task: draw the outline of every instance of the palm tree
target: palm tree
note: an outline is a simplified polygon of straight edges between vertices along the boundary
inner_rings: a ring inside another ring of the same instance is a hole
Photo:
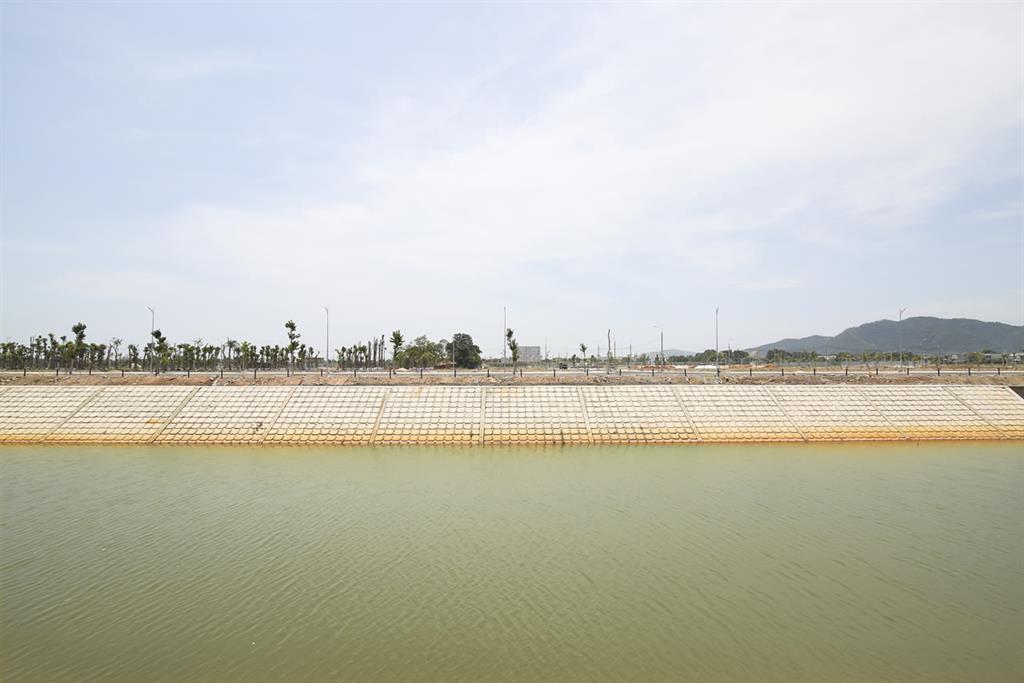
[[[586,344],[581,343],[579,347],[581,354],[582,358],[583,358],[585,363],[585,367],[587,367],[587,359],[586,352],[587,348]]]
[[[228,369],[231,370],[231,362],[235,355],[235,350],[238,345],[237,341],[229,338],[226,341],[225,345],[227,349],[227,353]]]

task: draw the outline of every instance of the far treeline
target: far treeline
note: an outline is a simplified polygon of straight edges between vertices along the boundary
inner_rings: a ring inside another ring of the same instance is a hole
[[[400,330],[334,349],[331,359],[323,359],[317,350],[303,342],[294,320],[284,323],[284,343],[279,345],[257,345],[248,341],[228,339],[222,344],[207,343],[201,337],[190,342],[170,343],[161,329],[152,330],[150,342],[140,347],[116,337],[103,344],[86,340],[87,325],[79,322],[71,326],[71,336],[50,334],[34,336],[28,345],[16,342],[0,343],[0,368],[11,370],[109,370],[146,371],[224,370],[233,371],[286,369],[300,371],[326,367],[341,370],[403,368],[480,368],[483,364],[480,349],[468,333],[457,333],[449,340],[432,341],[422,334],[408,343]],[[758,362],[821,365],[879,364],[892,362],[927,363],[1007,364],[1020,354],[995,353],[989,350],[964,354],[923,355],[904,351],[875,351],[856,354],[844,352],[825,356],[813,351],[768,350],[763,361],[742,350],[708,350],[692,355],[653,356],[654,365],[744,365]],[[620,364],[647,366],[653,362],[648,354],[620,357],[587,355],[587,344],[579,344],[579,355],[544,360],[561,368]],[[512,329],[507,329],[505,343],[513,369],[519,365],[519,346]]]
[[[142,370],[157,371],[178,370],[308,370],[329,365],[341,369],[398,367],[407,368],[451,367],[453,356],[456,367],[477,368],[482,365],[480,350],[469,334],[456,333],[451,340],[430,341],[426,336],[419,336],[407,345],[401,332],[396,330],[388,338],[384,335],[334,349],[334,356],[328,361],[316,350],[302,342],[296,323],[289,320],[284,325],[284,343],[280,345],[258,345],[248,341],[229,339],[222,344],[209,343],[200,338],[190,342],[170,343],[161,329],[152,330],[150,341],[146,345],[126,344],[119,338],[97,343],[87,340],[87,325],[80,322],[71,327],[71,335],[57,336],[53,333],[33,337],[29,344],[7,342],[0,344],[0,367],[5,369],[60,370]]]

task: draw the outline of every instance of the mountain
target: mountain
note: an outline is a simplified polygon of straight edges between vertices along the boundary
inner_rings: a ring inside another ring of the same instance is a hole
[[[689,356],[694,355],[695,352],[677,349],[673,349],[665,348],[664,354],[666,358],[670,358],[674,356]],[[653,358],[661,353],[660,349],[655,349],[655,350],[647,352],[648,356]]]
[[[996,352],[1014,352],[1024,350],[1024,326],[1019,326],[961,318],[948,319],[931,317],[913,317],[902,320],[903,348],[907,351],[924,354],[969,352],[989,349]],[[886,319],[851,327],[833,337],[818,335],[795,339],[790,338],[748,349],[752,354],[763,355],[770,349],[790,351],[813,351],[823,354],[842,352],[859,353],[866,351],[894,351],[899,349],[900,330],[898,322]]]

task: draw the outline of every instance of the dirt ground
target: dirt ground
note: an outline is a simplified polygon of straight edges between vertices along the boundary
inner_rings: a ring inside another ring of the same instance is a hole
[[[975,371],[970,375],[945,371],[941,374],[877,375],[863,370],[851,370],[848,376],[840,374],[798,374],[788,368],[784,376],[779,372],[755,372],[752,377],[745,374],[725,374],[719,379],[712,374],[685,376],[681,373],[619,375],[593,371],[589,376],[577,373],[512,375],[505,373],[488,376],[481,374],[465,374],[454,377],[450,374],[432,373],[423,376],[410,372],[389,377],[386,373],[340,374],[299,373],[288,376],[276,373],[257,374],[255,380],[252,374],[196,372],[187,377],[182,374],[129,374],[123,377],[118,373],[77,373],[56,375],[52,373],[0,373],[0,385],[107,386],[293,386],[297,385],[316,386],[334,385],[345,386],[411,385],[518,386],[562,385],[569,386],[606,385],[698,384],[776,385],[821,385],[854,384],[859,385],[928,384],[1024,385],[1024,371],[1017,370],[996,375],[994,370]]]

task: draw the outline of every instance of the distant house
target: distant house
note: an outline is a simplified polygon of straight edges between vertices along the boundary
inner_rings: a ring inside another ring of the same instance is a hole
[[[538,362],[542,360],[541,347],[539,346],[519,346],[519,353],[520,361],[525,363]]]

